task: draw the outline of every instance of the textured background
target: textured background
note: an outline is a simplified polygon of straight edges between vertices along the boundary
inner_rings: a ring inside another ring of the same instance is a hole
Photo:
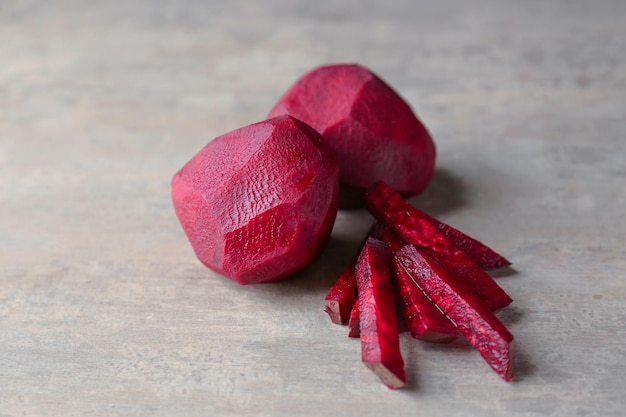
[[[626,151],[626,4],[622,1],[414,1],[267,1],[248,4],[241,1],[0,1],[0,415],[120,415],[182,416],[207,415],[312,416],[316,415],[575,416],[617,416],[626,414],[626,282]],[[439,149],[437,176],[429,189],[413,203],[489,244],[513,260],[516,273],[497,278],[516,301],[499,315],[517,337],[516,383],[505,384],[465,342],[441,347],[401,337],[409,381],[407,389],[390,393],[360,362],[360,343],[346,338],[346,329],[330,324],[322,310],[324,294],[352,256],[371,221],[366,212],[340,213],[330,244],[319,262],[294,278],[275,285],[241,287],[205,269],[196,260],[172,211],[169,194],[170,176],[210,139],[231,129],[263,119],[275,101],[299,75],[319,64],[348,61],[370,66],[408,100],[432,132]]]

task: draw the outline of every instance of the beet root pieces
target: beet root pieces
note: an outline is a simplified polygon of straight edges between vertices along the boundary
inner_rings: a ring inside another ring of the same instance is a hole
[[[404,365],[399,346],[399,334],[394,299],[390,277],[390,260],[391,253],[387,244],[370,237],[366,242],[360,255],[356,267],[356,273],[359,297],[359,321],[363,363],[379,377],[386,386],[393,389],[402,387],[406,381]]]
[[[338,166],[333,153],[322,141],[318,133],[307,125],[289,116],[281,116],[235,130],[211,141],[176,174],[172,181],[172,199],[177,216],[199,260],[208,267],[241,284],[250,284],[277,281],[309,265],[317,256],[329,237],[337,211],[338,185]]]
[[[513,380],[514,344],[513,336],[491,311],[511,303],[510,297],[478,266],[477,261],[483,268],[509,265],[507,260],[480,242],[410,206],[403,198],[384,183],[380,183],[368,190],[367,201],[369,210],[379,222],[370,230],[370,237],[362,248],[356,267],[352,263],[342,277],[348,276],[353,271],[357,284],[358,299],[352,304],[346,302],[342,309],[349,312],[349,336],[362,338],[363,362],[390,388],[399,388],[405,382],[401,356],[397,348],[398,332],[395,314],[401,314],[412,336],[428,342],[446,343],[452,340],[460,333],[476,348],[490,366],[506,381]],[[468,271],[481,278],[468,275]]]

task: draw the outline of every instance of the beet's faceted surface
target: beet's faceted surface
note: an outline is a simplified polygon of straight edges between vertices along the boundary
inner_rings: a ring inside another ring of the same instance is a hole
[[[172,199],[177,216],[199,260],[208,267],[242,284],[249,284],[275,281],[302,269],[313,261],[329,237],[336,216],[338,192],[338,166],[333,152],[324,145],[318,133],[308,125],[289,116],[281,116],[235,130],[219,137],[210,142],[175,175],[172,181]]]
[[[321,133],[324,140],[337,154],[340,168],[340,180],[342,184],[342,203],[345,194],[352,194],[357,189],[356,197],[346,196],[344,206],[348,206],[355,198],[362,201],[363,190],[381,179],[404,195],[413,195],[421,193],[430,181],[434,172],[436,151],[434,144],[428,132],[405,101],[388,85],[368,69],[355,64],[341,64],[320,67],[306,74],[291,87],[270,112],[270,117],[287,113],[310,125]]]

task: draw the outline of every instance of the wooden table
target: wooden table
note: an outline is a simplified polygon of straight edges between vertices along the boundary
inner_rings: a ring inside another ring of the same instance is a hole
[[[384,416],[620,416],[626,414],[626,221],[626,3],[618,1],[543,2],[489,1],[271,1],[248,4],[236,1],[7,1],[0,5],[0,416]],[[323,296],[353,255],[371,220],[366,211],[340,212],[327,250],[311,268],[280,284],[242,287],[204,268],[195,258],[172,210],[169,185],[172,174],[213,137],[261,119],[295,79],[315,66],[332,62],[359,62],[372,68],[408,100],[433,134],[438,147],[438,171],[430,188],[412,203],[489,244],[514,261],[514,274],[494,274],[516,301],[499,315],[517,338],[516,383],[504,383],[465,342],[440,347],[400,336],[409,382],[405,390],[390,392],[361,364],[359,341],[346,338],[346,329],[331,324],[323,311]]]

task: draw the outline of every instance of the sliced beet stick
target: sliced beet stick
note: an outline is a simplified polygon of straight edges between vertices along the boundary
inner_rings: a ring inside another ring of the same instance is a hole
[[[358,297],[355,270],[356,260],[354,260],[348,266],[331,288],[325,298],[325,310],[333,323],[343,325],[347,324],[350,316],[351,311]]]
[[[398,262],[394,260],[394,274],[396,295],[400,302],[403,315],[411,336],[418,339],[431,342],[442,343],[448,343],[455,339],[459,333],[456,327],[422,291],[413,281],[406,271]]]
[[[365,243],[368,237],[377,235],[381,227],[380,223],[376,222],[370,228],[367,235],[360,245],[358,250],[353,259],[328,292],[325,298],[325,310],[333,323],[341,325],[348,324],[351,313],[358,297],[355,273],[355,269],[358,258]]]
[[[402,387],[406,381],[404,363],[399,346],[399,335],[395,305],[390,277],[390,269],[391,253],[387,244],[374,238],[369,238],[364,246],[357,263],[356,271],[360,308],[360,334],[362,350],[362,362],[378,376],[387,387],[394,389]]]
[[[506,292],[466,254],[446,238],[427,218],[423,212],[410,205],[405,199],[383,182],[379,182],[367,191],[367,202],[369,210],[375,218],[396,234],[407,243],[430,248],[460,277],[467,282],[488,305],[493,310],[498,310],[510,304],[512,300]]]
[[[455,228],[423,212],[423,216],[442,234],[459,249],[466,253],[478,266],[485,270],[505,267],[511,265],[511,262],[486,245]]]
[[[395,258],[400,265],[430,300],[437,305],[456,326],[460,332],[480,353],[486,361],[504,380],[509,381],[513,379],[514,344],[514,337],[491,311],[487,305],[465,281],[458,279],[457,275],[452,271],[429,249],[408,245],[394,254]]]

